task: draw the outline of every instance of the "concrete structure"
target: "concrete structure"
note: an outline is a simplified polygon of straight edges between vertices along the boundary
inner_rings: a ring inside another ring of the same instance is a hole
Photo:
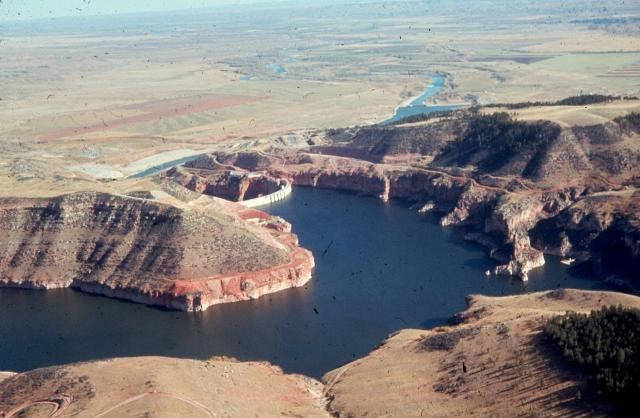
[[[281,183],[281,188],[277,191],[268,195],[262,196],[244,201],[238,202],[240,204],[246,207],[252,208],[262,206],[268,205],[276,202],[282,200],[291,194],[292,190],[292,185],[290,181],[282,178]]]

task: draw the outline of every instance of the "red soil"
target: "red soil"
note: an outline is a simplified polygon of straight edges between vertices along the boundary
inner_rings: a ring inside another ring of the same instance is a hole
[[[246,208],[247,209],[238,210],[237,213],[241,219],[245,220],[254,219],[266,220],[270,218],[272,216],[262,211],[256,209]]]
[[[186,102],[179,104],[168,102],[163,107],[157,106],[153,106],[151,111],[140,115],[125,117],[118,119],[106,121],[81,127],[77,127],[65,128],[44,133],[40,135],[40,140],[54,140],[88,133],[104,131],[129,125],[159,120],[166,118],[171,118],[195,113],[199,113],[217,109],[241,105],[256,102],[264,99],[264,97],[236,96],[221,96],[214,99],[202,100],[190,103]]]

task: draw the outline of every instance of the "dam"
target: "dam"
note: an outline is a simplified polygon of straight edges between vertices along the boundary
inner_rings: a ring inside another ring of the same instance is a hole
[[[270,205],[286,198],[291,194],[293,189],[292,185],[290,180],[285,179],[281,179],[280,182],[279,189],[269,194],[238,202],[240,204],[246,207],[252,208]]]

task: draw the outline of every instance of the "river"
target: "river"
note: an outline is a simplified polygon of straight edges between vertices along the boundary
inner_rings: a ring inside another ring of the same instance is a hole
[[[333,191],[296,188],[290,197],[265,209],[292,222],[302,245],[314,251],[317,265],[313,280],[303,288],[288,290],[253,301],[215,306],[203,313],[172,312],[69,290],[40,291],[0,289],[0,370],[22,371],[38,367],[108,357],[158,355],[206,359],[214,355],[232,356],[242,360],[267,360],[283,367],[285,371],[301,373],[316,377],[369,352],[390,333],[403,328],[437,326],[465,307],[465,296],[474,293],[503,295],[563,287],[590,289],[605,289],[602,283],[568,275],[564,266],[552,257],[544,268],[532,272],[528,284],[507,278],[486,277],[483,272],[492,265],[483,248],[466,242],[453,230],[441,228],[433,216],[424,217],[396,202],[385,204],[376,199]]]
[[[393,117],[390,118],[381,123],[381,125],[389,125],[409,117],[419,115],[427,115],[432,113],[448,111],[459,109],[461,105],[426,105],[425,102],[434,97],[444,88],[446,80],[446,76],[442,74],[437,74],[432,77],[432,84],[427,88],[423,94],[417,97],[407,105],[398,107]]]

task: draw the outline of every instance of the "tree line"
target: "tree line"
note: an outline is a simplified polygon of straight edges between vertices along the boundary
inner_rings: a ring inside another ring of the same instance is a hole
[[[544,334],[550,343],[566,361],[577,366],[588,375],[598,394],[624,403],[632,401],[640,395],[640,310],[616,306],[611,306],[585,314],[569,312],[565,315],[552,318],[544,327]]]
[[[460,165],[474,164],[481,170],[487,172],[493,172],[498,170],[515,158],[530,162],[522,174],[526,177],[535,172],[535,166],[543,156],[550,144],[560,135],[561,127],[550,121],[526,122],[514,120],[509,114],[501,112],[488,115],[477,114],[468,117],[468,125],[463,137],[448,144],[437,158],[438,161],[451,160]]]

